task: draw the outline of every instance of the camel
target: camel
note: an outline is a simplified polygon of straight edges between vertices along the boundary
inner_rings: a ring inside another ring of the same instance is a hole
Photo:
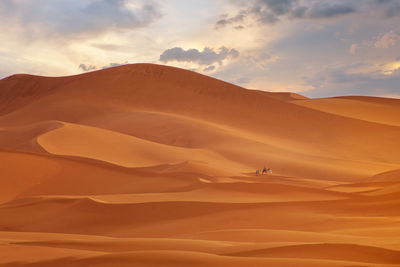
[[[272,174],[272,170],[271,168],[267,168],[264,166],[265,167],[261,170],[262,169],[256,169],[256,173],[255,171],[256,176],[262,175],[267,174],[265,175]]]

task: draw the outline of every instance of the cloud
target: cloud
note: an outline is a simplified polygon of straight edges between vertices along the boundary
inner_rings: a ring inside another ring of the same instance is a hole
[[[396,32],[392,30],[380,36],[377,39],[377,40],[374,45],[378,48],[388,48],[396,45],[400,40],[400,35]]]
[[[269,76],[268,70],[271,63],[275,62],[277,59],[277,57],[272,55],[267,52],[265,48],[262,48],[243,52],[238,60],[220,68],[216,71],[212,73],[213,77],[227,81],[238,85],[245,86],[254,79],[257,79],[262,77]]]
[[[253,78],[247,77],[242,77],[238,78],[235,80],[233,82],[240,85],[244,85],[249,83],[252,79]]]
[[[222,18],[216,22],[215,28],[217,29],[220,28],[227,26],[226,25],[235,23],[239,22],[243,22],[243,21],[247,15],[248,12],[243,10],[244,11],[240,11],[236,16],[229,18],[228,19],[226,14],[222,15]],[[238,24],[237,29],[241,29],[240,26],[242,27],[244,26],[239,25]]]
[[[258,2],[261,6],[262,4],[266,5],[275,15],[280,15],[288,13],[290,11],[295,0],[262,0]]]
[[[208,72],[210,71],[213,71],[215,68],[215,66],[213,65],[211,65],[207,67],[202,70]]]
[[[314,97],[321,97],[343,95],[366,95],[381,96],[385,95],[398,94],[399,92],[398,84],[400,84],[400,69],[397,69],[386,75],[379,71],[359,72],[354,72],[354,70],[361,66],[365,66],[365,64],[354,64],[345,66],[333,68],[328,68],[316,74],[310,79],[306,81],[315,88],[313,90],[306,93],[307,96]]]
[[[290,12],[293,7],[295,0],[258,0],[250,9],[250,14],[257,16],[259,21],[263,23],[273,23],[279,20],[278,16],[284,15]]]
[[[236,58],[239,56],[239,52],[234,49],[229,49],[223,46],[216,51],[211,48],[204,48],[202,52],[196,49],[191,49],[185,50],[179,47],[175,47],[170,49],[165,50],[160,56],[159,59],[162,62],[166,63],[172,61],[185,62],[189,62],[196,63],[200,65],[209,65],[215,63],[222,64],[223,59],[232,58]]]
[[[355,7],[354,7],[350,1],[349,1],[345,3],[333,3],[333,4],[325,2],[320,2],[313,5],[309,7],[304,7],[307,8],[303,11],[302,17],[311,18],[328,18],[341,15],[344,15],[357,12]]]
[[[96,70],[97,68],[96,66],[92,65],[80,64],[78,68],[85,72],[92,71],[92,70]]]
[[[298,0],[256,0],[254,1],[249,1],[247,5],[235,15],[230,17],[225,14],[223,19],[217,20],[215,27],[218,29],[226,26],[230,24],[234,25],[235,28],[240,26],[235,23],[243,23],[248,17],[252,17],[261,24],[272,24],[279,21],[281,16],[287,16],[293,18],[305,18],[314,19],[329,18],[357,12],[357,10],[351,1],[330,1],[324,2],[310,1],[302,2]]]
[[[101,69],[105,69],[115,67],[125,65],[129,63],[127,61],[123,63],[110,63],[107,65],[101,67]]]
[[[278,17],[287,13],[291,11],[292,5],[296,0],[258,0],[251,2],[252,4],[248,5],[246,9],[240,11],[235,15],[229,18],[227,14],[223,15],[223,18],[217,21],[215,27],[217,29],[224,27],[230,24],[234,24],[243,22],[248,16],[252,16],[257,18],[257,20],[263,23],[273,23],[279,20]],[[242,25],[237,25],[233,27],[240,30],[245,27]]]
[[[99,69],[105,69],[119,66],[124,65],[129,63],[127,61],[123,63],[110,63],[101,67],[97,67],[97,66],[89,64],[89,65],[81,63],[78,68],[85,72],[91,71]]]
[[[359,50],[359,45],[357,44],[353,44],[351,45],[349,50],[351,54],[355,54],[357,50],[358,48]]]
[[[400,2],[397,0],[376,0],[377,5],[378,4],[381,4],[385,6],[385,15],[388,17],[400,16]]]
[[[159,12],[154,4],[139,4],[134,7],[128,5],[128,0],[90,0],[80,1],[58,0],[42,0],[30,1],[8,0],[2,0],[0,3],[0,14],[1,20],[5,20],[26,29],[33,37],[42,36],[56,37],[87,36],[87,34],[95,34],[112,29],[131,29],[146,26],[160,16]]]
[[[258,0],[256,1],[251,1],[245,9],[239,11],[235,16],[229,17],[226,14],[224,19],[219,20],[216,24],[216,28],[220,28],[230,24],[234,24],[239,22],[243,22],[247,17],[254,17],[260,22],[269,24],[274,23],[279,20],[279,16],[286,14],[291,10],[293,3],[297,0]],[[236,25],[235,28],[239,26],[244,27],[241,25]]]

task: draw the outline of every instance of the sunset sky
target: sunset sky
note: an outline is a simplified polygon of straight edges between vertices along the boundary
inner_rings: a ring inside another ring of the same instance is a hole
[[[54,76],[75,74],[122,64],[145,62],[170,65],[189,69],[252,89],[297,92],[309,97],[323,97],[341,95],[364,95],[400,97],[400,0],[255,0],[251,1],[231,0],[175,0],[155,1],[117,0],[0,0],[0,79],[15,73],[27,73]]]

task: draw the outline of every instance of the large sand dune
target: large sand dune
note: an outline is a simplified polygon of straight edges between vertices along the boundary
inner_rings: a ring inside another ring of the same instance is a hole
[[[365,97],[344,97],[324,99],[309,99],[293,93],[272,93],[246,89],[186,70],[150,64],[134,64],[68,77],[43,77],[20,74],[0,80],[0,265],[9,266],[297,266],[394,266],[400,263],[400,100]],[[255,176],[255,169],[265,166],[272,168],[273,174]]]

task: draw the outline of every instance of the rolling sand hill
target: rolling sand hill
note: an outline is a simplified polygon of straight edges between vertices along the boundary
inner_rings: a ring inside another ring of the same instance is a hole
[[[364,97],[345,97],[321,99],[309,99],[293,93],[272,93],[246,89],[196,73],[176,68],[150,64],[133,64],[67,77],[43,77],[19,74],[0,80],[0,266],[301,266],[394,266],[400,263],[400,100]],[[273,174],[256,176],[254,171],[265,166],[272,168]]]

